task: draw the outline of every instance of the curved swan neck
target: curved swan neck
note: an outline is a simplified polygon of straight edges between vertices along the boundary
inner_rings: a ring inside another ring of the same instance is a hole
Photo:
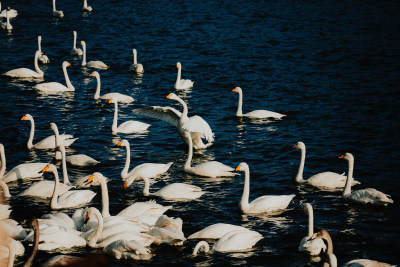
[[[121,172],[121,178],[123,179],[127,178],[128,174],[128,170],[130,165],[130,146],[128,142],[126,146],[126,158],[125,165],[122,171]]]
[[[55,183],[52,197],[50,207],[52,209],[57,209],[58,207],[58,198],[59,182],[59,178],[58,173],[56,169],[55,169],[51,171],[54,175]]]
[[[74,89],[73,85],[71,84],[67,71],[67,66],[65,65],[63,65],[63,71],[67,87],[70,89]]]
[[[118,103],[117,101],[113,101],[114,103],[114,113],[112,127],[111,126],[112,132],[117,132],[118,115]]]
[[[99,74],[95,74],[95,76],[97,81],[97,85],[94,97],[94,99],[98,99],[100,98],[101,82]]]
[[[134,48],[133,51],[133,64],[135,64],[136,66],[137,62],[137,52]]]
[[[238,102],[238,106],[236,114],[236,116],[241,116],[243,115],[242,112],[243,95],[242,91],[238,91],[239,97]]]
[[[342,195],[343,197],[351,194],[351,186],[353,178],[354,160],[355,159],[349,159],[348,162],[348,173],[344,190]]]
[[[76,31],[73,31],[74,41],[73,45],[73,49],[76,49],[76,45],[77,35]]]
[[[180,122],[184,122],[187,118],[188,113],[188,109],[187,105],[184,100],[180,99],[182,98],[177,97],[176,99],[183,107],[183,109],[182,114],[180,118]]]
[[[100,213],[97,209],[94,209],[94,212],[98,222],[98,224],[94,235],[87,244],[91,247],[95,247],[98,239],[100,236],[103,230],[103,219]]]
[[[142,177],[142,178],[144,182],[143,194],[144,196],[148,196],[151,194],[149,193],[150,183],[149,178],[146,177]]]
[[[307,237],[311,237],[312,236],[314,232],[313,219],[313,209],[311,205],[309,204],[307,205],[306,203],[306,207],[308,215],[308,233]]]
[[[40,69],[38,63],[38,59],[40,55],[40,53],[36,53],[35,55],[34,62],[35,71],[41,76],[43,76],[44,72]]]
[[[208,252],[210,248],[209,249],[209,244],[205,241],[204,240],[199,242],[198,242],[195,247],[192,254],[193,256],[197,255],[199,250],[202,248],[205,253],[207,253]]]
[[[249,205],[249,201],[250,183],[250,172],[248,168],[246,168],[245,170],[244,168],[245,178],[244,187],[242,197],[240,203],[240,208],[243,210],[241,211],[245,211]]]
[[[190,133],[183,133],[186,135],[189,142],[188,147],[188,154],[184,167],[185,170],[191,168],[191,163],[193,155],[193,147],[191,135]]]
[[[86,61],[86,46],[85,42],[83,42],[81,41],[82,48],[83,52],[83,57],[82,61],[81,66],[85,66],[87,64]]]
[[[107,183],[104,178],[98,178],[99,182],[100,180],[102,199],[102,214],[103,218],[107,218],[111,216],[109,212],[109,199],[108,188]]]
[[[9,189],[5,182],[1,181],[0,182],[0,187],[1,187],[3,191],[3,196],[6,198],[12,197],[11,196],[9,192]],[[0,177],[1,179],[1,175]]]
[[[296,182],[299,183],[303,183],[307,181],[303,179],[303,175],[305,162],[306,151],[305,147],[302,147],[300,148],[301,152],[301,159],[297,175],[295,179]]]
[[[181,65],[179,65],[178,70],[176,83],[180,82],[181,78]]]

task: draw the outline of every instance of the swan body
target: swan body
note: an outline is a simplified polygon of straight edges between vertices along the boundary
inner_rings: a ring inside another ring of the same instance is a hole
[[[42,54],[39,58],[39,60],[42,64],[46,64],[50,63],[50,61],[48,57],[46,55]],[[38,36],[38,51],[42,52],[41,49],[41,40],[42,40],[41,36]]]
[[[7,10],[8,12],[9,19],[14,18],[18,16],[18,12],[14,9],[10,9],[8,8],[2,11],[1,10],[1,1],[0,4],[0,18],[6,18],[7,16]]]
[[[188,150],[188,154],[187,159],[184,166],[184,171],[187,173],[200,176],[216,178],[214,177],[230,177],[238,175],[238,173],[234,173],[234,168],[231,167],[217,161],[210,161],[199,164],[195,166],[191,166],[191,162],[193,155],[193,151],[192,138],[190,133],[186,132],[184,134],[189,141]]]
[[[172,93],[166,96],[168,97],[166,98],[178,101],[183,107],[183,111],[182,113],[173,108],[169,107],[163,107],[155,106],[140,108],[133,110],[136,114],[152,117],[163,120],[177,127],[179,135],[181,136],[187,145],[189,145],[189,140],[184,136],[184,132],[190,132],[194,149],[204,149],[212,145],[212,143],[214,140],[214,134],[211,129],[208,123],[201,117],[196,115],[189,118],[187,104],[180,98],[176,94]],[[208,143],[206,144],[203,143],[202,138],[206,139]]]
[[[262,196],[256,199],[249,203],[250,181],[250,173],[248,165],[242,161],[237,167],[235,171],[245,171],[245,177],[244,188],[241,200],[239,206],[242,212],[245,213],[254,214],[268,212],[272,212],[284,209],[286,209],[290,202],[295,196],[294,194],[288,195],[268,195]]]
[[[1,178],[2,182],[8,183],[13,181],[22,180],[41,177],[44,173],[38,173],[48,164],[46,163],[24,163],[26,164],[22,164],[18,165],[12,169]]]
[[[180,230],[172,226],[169,226],[165,227],[154,227],[148,232],[146,233],[154,237],[155,239],[154,243],[157,244],[161,244],[178,245],[182,245],[186,238],[184,237],[184,233]]]
[[[38,63],[38,59],[43,53],[39,51],[36,51],[34,59],[34,63],[35,71],[32,70],[27,68],[20,68],[12,70],[9,71],[3,74],[4,75],[12,78],[16,78],[41,79],[44,77],[44,72],[39,68]]]
[[[84,12],[91,12],[93,10],[92,7],[87,5],[87,0],[84,0],[84,4],[82,10]]]
[[[362,189],[351,192],[351,185],[353,177],[354,159],[353,155],[350,153],[346,153],[338,158],[343,158],[347,160],[349,166],[347,178],[345,187],[342,194],[343,199],[352,202],[360,204],[370,204],[382,206],[386,206],[393,203],[393,201],[390,196],[377,190],[373,188]]]
[[[52,123],[49,124],[50,128],[53,130],[55,137],[55,148],[57,148],[61,146],[65,147],[69,147],[72,143],[76,141],[79,138],[64,139],[64,140],[62,139],[60,134],[59,133],[58,128],[56,124],[52,122]],[[57,160],[61,159],[61,155],[60,151],[56,151],[56,153],[55,157]]]
[[[78,48],[76,48],[77,32],[75,31],[73,31],[74,40],[73,47],[70,52],[71,55],[76,55],[80,56],[84,54],[83,53],[82,49]]]
[[[96,160],[91,157],[84,154],[74,154],[76,155],[71,155],[66,157],[66,162],[70,164],[71,165],[83,167],[86,166],[91,166],[100,163],[100,162]]]
[[[53,14],[52,12],[53,17],[64,17],[63,11],[59,10],[56,10],[56,0],[53,0]]]
[[[100,61],[92,61],[86,62],[86,45],[85,41],[81,41],[79,44],[82,46],[83,54],[83,59],[81,65],[82,66],[86,66],[90,68],[94,68],[103,69],[105,70],[109,68],[104,62]]]
[[[158,204],[153,200],[149,200],[151,201],[141,202],[136,202],[131,205],[118,213],[117,216],[120,216],[128,218],[134,218],[141,215],[155,215],[160,216],[169,209],[173,207],[171,206],[165,206]]]
[[[35,86],[34,88],[40,91],[49,93],[52,92],[60,92],[75,91],[74,87],[71,83],[66,68],[72,64],[68,63],[70,62],[64,61],[62,65],[64,75],[67,86],[57,82],[42,83]]]
[[[146,131],[150,124],[145,123],[138,121],[134,121],[132,120],[123,122],[123,123],[118,126],[118,101],[113,99],[110,99],[108,103],[113,103],[114,101],[114,114],[112,126],[111,128],[113,133],[119,133],[117,132],[129,134],[130,133],[134,133]]]
[[[135,73],[140,74],[144,72],[144,69],[142,64],[138,63],[137,62],[137,53],[136,49],[134,49],[132,50],[133,56],[133,63],[130,68],[130,72],[131,71]]]
[[[47,181],[40,181],[33,184],[21,193],[20,192],[19,196],[25,196],[43,198],[51,198],[53,194],[55,183],[54,181],[49,181],[45,180]],[[63,194],[69,190],[73,188],[74,187],[66,184],[60,184],[60,187],[58,192],[58,196],[62,195]]]
[[[393,267],[396,265],[389,264],[368,259],[355,259],[348,262],[343,265],[345,267]],[[332,264],[331,266],[333,266]]]
[[[189,236],[188,239],[218,239],[220,238],[229,232],[241,230],[243,230],[244,231],[248,229],[241,226],[223,223],[218,223],[209,226]]]
[[[181,71],[182,67],[180,62],[178,62],[176,66],[178,69],[177,79],[174,88],[177,89],[187,89],[193,87],[193,83],[194,84],[191,80],[185,79],[181,79]]]
[[[127,95],[122,94],[113,92],[114,93],[108,93],[101,96],[100,97],[101,83],[99,72],[95,71],[88,76],[90,77],[94,76],[95,77],[97,81],[97,85],[96,90],[94,95],[94,99],[99,99],[108,100],[113,99],[121,103],[131,103],[136,100],[135,99]]]
[[[40,222],[40,226],[44,226],[42,227],[45,228],[45,225],[56,225],[64,228],[67,229],[75,230],[76,228],[74,220],[71,218],[66,214],[62,212],[57,212],[53,213],[45,214],[38,220]],[[72,233],[77,233],[76,231],[72,231]]]
[[[255,110],[245,114],[242,113],[242,109],[243,97],[242,89],[239,87],[235,87],[232,91],[232,92],[236,92],[239,94],[239,98],[238,107],[236,114],[237,117],[245,117],[258,119],[271,118],[280,119],[287,115],[265,110]]]
[[[0,220],[9,218],[9,216],[11,212],[12,211],[10,206],[5,204],[0,204]]]
[[[344,188],[346,181],[346,177],[345,175],[332,172],[324,172],[316,174],[312,176],[306,180],[303,179],[304,163],[305,165],[306,148],[305,144],[300,141],[295,144],[292,148],[296,148],[301,150],[301,159],[298,172],[295,180],[298,183],[306,183],[316,187],[333,189],[336,188]],[[352,185],[360,184],[360,182],[353,180]]]
[[[117,240],[107,245],[107,246],[102,250],[108,254],[112,255],[117,259],[124,259],[131,260],[129,259],[140,260],[146,260],[151,259],[152,255],[149,249],[145,248],[141,243],[137,241]]]
[[[6,14],[6,23],[0,22],[1,24],[2,29],[6,30],[10,32],[13,28],[13,27],[10,22],[10,14],[9,14],[11,10],[12,9],[8,8],[5,10]]]
[[[12,219],[4,219],[0,220],[0,228],[3,234],[5,233],[6,235],[7,236],[12,238],[16,240],[22,240],[26,238],[27,234],[26,232],[20,224],[16,221]]]
[[[40,228],[39,241],[40,241],[38,249],[46,251],[50,250],[61,249],[66,249],[74,247],[82,247],[86,246],[86,240],[79,236],[70,232],[60,230],[60,227],[54,225],[44,228],[44,231]]]

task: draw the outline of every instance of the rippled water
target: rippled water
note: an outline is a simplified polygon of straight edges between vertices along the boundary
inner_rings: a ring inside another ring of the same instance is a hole
[[[11,22],[15,29],[10,33],[2,31],[0,35],[0,73],[19,67],[33,68],[33,58],[37,45],[37,34],[43,36],[42,49],[52,62],[43,68],[46,81],[65,82],[60,65],[66,59],[73,65],[67,71],[77,92],[50,96],[39,94],[32,87],[35,83],[0,78],[1,113],[0,142],[5,145],[8,170],[22,162],[49,161],[54,157],[52,151],[27,150],[26,143],[29,133],[29,123],[19,120],[27,112],[36,119],[36,141],[53,133],[47,128],[48,122],[56,122],[61,132],[72,133],[79,138],[66,152],[87,154],[103,162],[99,166],[87,168],[69,168],[70,177],[74,177],[99,171],[110,178],[111,214],[115,214],[131,203],[149,199],[141,194],[142,182],[135,183],[127,192],[123,191],[120,173],[125,161],[125,150],[113,147],[113,142],[125,138],[131,142],[132,166],[145,162],[175,162],[166,178],[153,185],[153,190],[173,182],[184,182],[198,185],[208,192],[198,201],[172,203],[156,199],[158,203],[174,205],[166,215],[183,218],[185,237],[213,223],[226,222],[241,225],[260,232],[264,237],[253,249],[240,253],[214,253],[194,258],[190,256],[195,241],[186,241],[182,247],[159,246],[151,249],[156,255],[149,261],[136,263],[142,265],[182,264],[187,265],[220,265],[319,266],[296,251],[300,240],[306,235],[307,215],[302,212],[301,203],[313,203],[316,227],[325,228],[330,232],[334,242],[334,250],[340,264],[355,258],[368,258],[394,263],[399,263],[399,196],[400,148],[396,127],[400,121],[398,104],[399,86],[400,4],[396,1],[364,1],[355,3],[347,1],[255,1],[239,2],[217,1],[88,1],[95,11],[82,15],[80,1],[57,0],[57,8],[64,11],[65,17],[61,19],[51,18],[51,1],[2,1],[2,5],[18,9],[19,16]],[[152,105],[182,107],[164,97],[174,89],[177,61],[183,63],[182,77],[195,81],[193,89],[175,92],[189,104],[189,114],[200,114],[211,126],[215,134],[215,145],[194,155],[194,163],[217,160],[233,167],[243,161],[249,164],[251,172],[251,199],[267,194],[297,194],[288,209],[281,214],[266,216],[244,216],[239,213],[238,206],[243,186],[243,174],[235,179],[212,179],[195,177],[182,172],[187,150],[173,126],[161,121],[134,115],[132,109]],[[353,206],[341,201],[341,191],[326,192],[309,186],[299,186],[294,183],[301,152],[289,148],[301,139],[307,146],[305,178],[319,172],[329,170],[341,173],[347,170],[347,163],[336,158],[349,151],[355,156],[355,177],[363,183],[355,188],[373,187],[393,196],[395,204],[387,208]],[[103,93],[115,91],[133,96],[137,101],[133,104],[120,106],[120,121],[135,119],[150,123],[149,133],[138,135],[113,135],[110,130],[114,105],[93,100],[96,80],[88,77],[91,70],[80,67],[80,58],[70,56],[73,29],[78,31],[78,40],[86,40],[89,60],[101,60],[112,66],[108,71],[100,71]],[[235,118],[237,95],[229,91],[238,85],[244,90],[244,112],[256,109],[267,109],[288,115],[281,121],[253,121]],[[9,201],[13,208],[12,217],[21,221],[29,214],[40,215],[49,212],[49,206],[31,199],[14,197]],[[138,49],[138,61],[144,65],[144,76],[132,76],[128,70],[132,60],[131,48]],[[16,195],[30,184],[11,184],[11,194]],[[41,251],[34,261],[39,264],[52,255]],[[71,250],[71,254],[88,255],[96,250],[86,249]],[[111,266],[129,266],[133,262],[110,260]],[[100,193],[91,204],[100,208]]]

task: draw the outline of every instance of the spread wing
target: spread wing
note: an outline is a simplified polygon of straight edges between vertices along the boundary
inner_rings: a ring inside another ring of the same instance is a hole
[[[146,107],[134,109],[133,112],[136,114],[150,117],[162,120],[167,122],[177,127],[178,127],[180,118],[182,114],[181,112],[175,109],[170,107],[150,106],[151,107]]]
[[[201,117],[197,115],[190,117],[188,121],[182,126],[183,129],[190,132],[194,132],[199,133],[203,136],[205,137],[208,142],[213,142],[214,138],[214,134],[211,129],[211,128],[207,122]]]

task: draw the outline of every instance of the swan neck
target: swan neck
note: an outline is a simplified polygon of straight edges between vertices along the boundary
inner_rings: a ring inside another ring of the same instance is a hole
[[[29,257],[23,266],[24,267],[28,267],[32,266],[32,264],[37,252],[39,244],[39,237],[40,231],[38,227],[40,226],[38,225],[37,225],[33,228],[34,234],[34,239],[32,251]]]
[[[43,76],[44,72],[40,69],[38,63],[39,53],[37,53],[35,54],[34,63],[35,71],[39,74],[37,75]]]
[[[73,34],[74,38],[73,49],[76,49],[76,44],[77,34],[74,30]]]
[[[302,183],[306,182],[303,178],[304,167],[305,163],[306,150],[305,148],[301,148],[301,159],[297,175],[295,179],[296,182],[298,183]]]
[[[68,175],[66,161],[66,157],[65,150],[62,150],[61,154],[62,160],[62,167],[63,179],[63,183],[66,185],[70,185],[70,183]]]
[[[41,40],[42,39],[38,38],[38,50],[41,51]]]
[[[117,131],[118,115],[118,102],[114,101],[114,113],[112,127],[111,126],[112,132],[116,133]]]
[[[313,218],[314,220],[313,215],[313,210],[311,206],[312,205],[307,205],[308,221],[308,233],[307,237],[309,238],[313,235],[314,231]]]
[[[101,84],[100,77],[99,75],[96,75],[97,85],[94,97],[94,99],[99,99],[100,97]]]
[[[133,64],[135,64],[136,66],[137,62],[137,53],[135,49],[133,52]]]
[[[125,165],[122,171],[121,172],[121,177],[124,181],[126,179],[128,175],[128,171],[130,164],[130,147],[129,142],[126,146],[126,156]]]
[[[52,209],[57,209],[58,207],[58,199],[59,181],[59,177],[56,169],[51,172],[54,174],[55,183],[52,197],[50,207]]]
[[[9,189],[5,182],[1,181],[0,182],[0,187],[1,187],[3,191],[3,196],[6,198],[12,197],[11,196],[9,192]]]
[[[109,208],[109,199],[108,188],[107,183],[105,179],[100,179],[101,190],[102,198],[102,214],[103,218],[107,218],[110,217]]]
[[[246,211],[248,206],[249,206],[249,201],[250,183],[250,171],[247,169],[244,170],[245,175],[245,179],[243,192],[242,197],[240,202],[240,206],[241,210],[245,212]]]
[[[144,184],[143,193],[144,196],[148,196],[151,194],[149,193],[150,183],[149,178],[145,177],[141,178],[144,180]]]
[[[59,132],[57,127],[54,128],[56,129],[53,129],[55,136],[55,148],[57,148],[59,144]]]
[[[180,82],[181,78],[181,66],[179,66],[178,69],[177,78],[176,83]]]
[[[239,91],[238,93],[239,95],[238,104],[237,113],[236,111],[236,116],[242,116],[242,107],[243,99],[243,95],[241,91]]]
[[[2,178],[5,172],[6,168],[6,162],[4,148],[3,148],[1,149],[0,150],[0,162],[1,166],[0,171],[0,179]]]
[[[103,218],[100,213],[96,208],[95,211],[95,215],[97,219],[98,223],[94,236],[92,237],[88,243],[89,246],[91,247],[95,247],[98,239],[100,236],[103,230],[103,226],[104,222],[103,223]]]
[[[33,141],[35,128],[35,124],[33,119],[29,119],[29,120],[31,124],[31,126],[29,138],[27,144],[27,148],[30,149],[33,147]]]
[[[197,255],[199,250],[202,248],[205,253],[207,253],[209,250],[209,244],[205,241],[204,240],[199,242],[198,242],[195,247],[192,254],[193,256]]]
[[[180,120],[181,123],[185,121],[187,119],[188,113],[188,109],[187,105],[184,100],[183,100],[180,98],[178,96],[176,100],[183,106],[183,109],[182,114]]]
[[[190,169],[191,167],[191,163],[193,155],[193,147],[191,135],[188,131],[188,142],[189,140],[188,147],[188,154],[184,167],[184,169]]]
[[[67,72],[67,68],[65,64],[63,67],[63,71],[67,87],[70,89],[74,89],[73,85],[71,83]]]
[[[87,0],[84,0],[84,6],[82,7],[87,8]]]
[[[14,262],[16,253],[16,245],[14,240],[10,238],[7,241],[8,244],[7,245],[9,249],[8,263],[8,267],[12,267],[14,266]]]
[[[82,43],[83,57],[82,61],[81,66],[85,66],[87,64],[86,61],[86,44]]]
[[[353,177],[354,160],[349,158],[348,164],[348,173],[344,190],[342,195],[343,197],[351,194],[351,186],[353,178]]]
[[[53,0],[53,11],[56,11],[56,2],[57,1]]]

